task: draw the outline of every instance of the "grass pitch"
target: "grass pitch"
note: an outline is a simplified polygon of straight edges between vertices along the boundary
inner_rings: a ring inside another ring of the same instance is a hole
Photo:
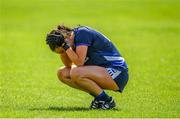
[[[19,0],[0,0],[0,117],[63,117],[77,117],[96,118],[100,117],[104,118],[117,117],[180,117],[180,28],[180,0],[83,0]],[[92,97],[78,90],[72,89],[58,81],[56,75],[56,71],[62,64],[57,55],[52,53],[46,45],[45,42],[46,33],[59,23],[65,23],[65,25],[74,26],[78,24],[90,26],[102,32],[110,38],[117,46],[129,65],[130,73],[130,79],[128,84],[123,93],[121,94],[110,91],[106,92],[115,98],[117,105],[116,110],[105,111],[95,110],[88,110]]]

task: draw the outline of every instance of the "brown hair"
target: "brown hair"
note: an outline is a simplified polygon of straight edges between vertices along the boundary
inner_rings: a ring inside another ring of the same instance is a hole
[[[63,34],[63,35],[65,38],[70,35],[73,30],[72,28],[65,26],[62,24],[60,25],[58,25],[56,31],[57,32]]]
[[[72,28],[65,26],[62,24],[63,25],[59,25],[58,24],[57,29],[61,31],[62,30],[64,30],[70,32],[73,30]]]
[[[74,30],[69,27],[65,26],[62,24],[63,25],[59,25],[58,24],[57,29],[53,29],[49,34],[55,34],[57,35],[62,34],[66,39],[67,35],[71,35],[69,34]]]

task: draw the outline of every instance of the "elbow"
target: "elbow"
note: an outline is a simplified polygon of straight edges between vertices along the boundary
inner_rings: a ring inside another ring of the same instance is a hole
[[[83,63],[79,63],[75,64],[77,67],[83,66],[85,64]]]
[[[71,68],[72,65],[64,65],[65,67],[70,68]]]
[[[84,64],[84,62],[80,61],[75,63],[74,64],[78,67],[85,65]]]
[[[83,64],[78,64],[75,66],[79,67],[83,66]]]

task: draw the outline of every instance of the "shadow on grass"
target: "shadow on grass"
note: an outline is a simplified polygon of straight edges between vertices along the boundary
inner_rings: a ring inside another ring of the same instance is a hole
[[[90,111],[91,109],[84,107],[57,107],[51,106],[53,107],[43,108],[34,108],[28,109],[31,111]],[[115,111],[120,111],[117,109],[112,109],[111,112],[112,110]]]

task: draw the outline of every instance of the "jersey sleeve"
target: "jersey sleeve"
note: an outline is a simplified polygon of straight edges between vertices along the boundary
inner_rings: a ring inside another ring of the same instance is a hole
[[[92,42],[92,35],[86,30],[80,30],[77,34],[75,38],[75,46],[85,45],[86,46],[90,46]]]

